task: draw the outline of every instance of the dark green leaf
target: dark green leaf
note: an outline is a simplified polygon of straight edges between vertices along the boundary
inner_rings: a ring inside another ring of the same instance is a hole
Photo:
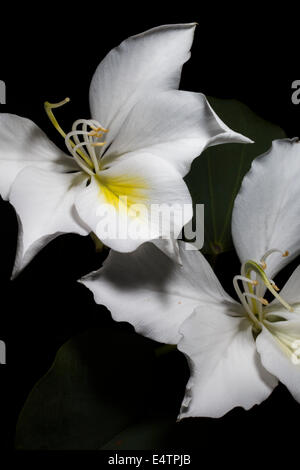
[[[102,450],[145,450],[162,449],[167,447],[170,445],[172,433],[173,433],[175,424],[173,420],[159,420],[142,422],[132,426],[119,434],[104,446],[103,445]]]
[[[277,126],[266,121],[258,116],[245,105],[235,100],[228,100],[212,98],[208,99],[214,110],[229,127],[253,140],[255,144],[227,144],[210,147],[203,152],[202,156],[194,161],[191,172],[186,176],[186,181],[191,192],[194,204],[204,204],[205,219],[204,224],[205,234],[203,252],[214,255],[232,249],[231,228],[231,217],[234,200],[242,181],[243,177],[249,169],[253,159],[265,152],[270,148],[272,140],[286,137],[284,131]]]
[[[151,376],[154,354],[147,340],[135,334],[118,329],[88,331],[83,334],[70,340],[61,347],[50,370],[35,386],[29,396],[19,417],[16,434],[16,449],[37,449],[64,450],[77,449],[84,450],[99,449],[132,424],[141,420],[146,406],[150,399],[151,387]]]

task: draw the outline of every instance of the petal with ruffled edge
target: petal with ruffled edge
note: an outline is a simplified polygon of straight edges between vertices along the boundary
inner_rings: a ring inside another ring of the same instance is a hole
[[[259,260],[266,251],[274,248],[290,252],[290,256],[283,258],[280,254],[274,253],[267,261],[267,273],[271,278],[285,265],[300,253],[300,206],[298,202],[300,198],[300,146],[297,139],[284,139],[274,141],[271,149],[265,154],[255,159],[249,172],[244,177],[240,191],[235,200],[232,219],[232,231],[234,243],[237,251],[242,262],[249,259]]]
[[[180,174],[167,162],[160,158],[148,153],[138,153],[124,159],[109,169],[101,171],[97,177],[93,177],[90,185],[79,194],[76,200],[76,208],[81,218],[104,244],[120,252],[127,252],[134,251],[143,242],[163,236],[171,236],[177,238],[182,228],[192,217],[192,201],[187,187]]]
[[[293,363],[291,355],[291,350],[286,348],[285,344],[281,341],[282,335],[288,335],[289,338],[294,338],[294,340],[299,340],[300,336],[300,313],[297,314],[299,319],[295,319],[295,314],[289,315],[285,313],[285,321],[271,323],[265,320],[265,325],[256,340],[257,349],[260,355],[261,361],[266,370],[278,378],[279,381],[285,385],[299,403],[300,401],[300,363]]]
[[[99,270],[85,277],[80,281],[93,292],[95,300],[98,304],[104,304],[111,312],[114,319],[118,321],[126,321],[132,324],[137,332],[158,341],[176,345],[180,338],[178,330],[183,321],[191,314],[196,306],[201,302],[208,305],[221,302],[234,304],[231,299],[224,291],[208,263],[200,252],[186,250],[186,243],[179,242],[180,257],[182,261],[182,266],[173,262],[156,247],[152,243],[147,243],[138,248],[135,252],[129,255],[111,251],[103,267]],[[237,303],[234,309],[238,309]]]
[[[262,367],[256,349],[251,325],[245,317],[230,316],[236,308],[235,304],[220,302],[214,305],[202,305],[196,308],[194,312],[183,324],[180,329],[183,339],[179,342],[178,349],[186,355],[190,366],[191,376],[188,382],[185,395],[180,413],[179,419],[190,417],[210,417],[217,418],[222,416],[235,407],[239,406],[249,409],[256,404],[260,403],[267,398],[277,384],[277,380]]]
[[[231,142],[251,143],[249,139],[229,129],[216,115],[203,94],[175,90],[171,90],[160,93],[151,94],[141,99],[131,110],[124,124],[102,159],[102,165],[109,165],[123,158],[126,153],[134,151],[147,151],[167,160],[184,176],[190,169],[192,161],[208,146]]]
[[[83,173],[59,173],[51,172],[38,168],[29,167],[22,170],[13,183],[10,194],[10,201],[15,208],[19,222],[19,227],[18,244],[15,264],[13,272],[13,276],[17,275],[43,247],[53,239],[61,234],[70,232],[85,235],[89,233],[84,224],[79,218],[74,207],[74,200],[78,192],[85,186],[87,179]]]
[[[0,115],[0,192],[3,199],[8,199],[9,192],[12,184],[18,173],[27,166],[39,167],[51,171],[64,172],[78,170],[78,167],[71,157],[65,154],[51,142],[38,126],[28,119],[16,115],[4,113]]]
[[[160,26],[131,37],[122,42],[119,46],[111,50],[98,66],[93,77],[90,88],[90,107],[93,118],[109,129],[107,136],[107,144],[111,142],[119,131],[133,106],[143,97],[147,96],[151,92],[178,88],[183,64],[189,59],[191,46],[193,41],[195,23],[191,24],[179,24]]]

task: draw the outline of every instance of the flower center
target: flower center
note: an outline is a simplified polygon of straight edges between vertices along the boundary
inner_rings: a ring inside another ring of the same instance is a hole
[[[258,334],[262,328],[262,323],[266,327],[276,340],[282,351],[286,354],[293,364],[297,365],[300,364],[300,340],[298,331],[293,331],[288,322],[284,319],[276,317],[276,310],[274,310],[274,318],[272,318],[272,312],[270,308],[267,311],[269,315],[265,318],[263,306],[268,305],[268,301],[262,297],[265,287],[278,299],[282,306],[290,312],[295,311],[278,293],[279,289],[274,282],[274,281],[268,278],[265,272],[266,266],[266,260],[271,254],[276,252],[281,254],[284,258],[289,255],[288,251],[284,252],[276,249],[273,249],[266,252],[264,256],[261,258],[259,263],[249,260],[242,264],[241,271],[241,275],[235,276],[233,282],[236,291],[242,303],[253,326],[254,333]],[[239,282],[243,284],[243,292],[240,287]]]
[[[265,272],[266,266],[266,259],[272,254],[276,252],[280,253],[284,258],[290,254],[287,251],[283,252],[277,249],[273,249],[267,251],[261,258],[259,263],[249,260],[243,263],[241,267],[241,274],[234,277],[233,281],[234,287],[239,298],[246,311],[249,318],[253,324],[255,330],[259,333],[264,318],[263,311],[263,307],[270,303],[262,296],[266,287],[272,294],[288,311],[292,312],[293,308],[278,294],[279,289],[274,282],[274,281],[268,278]],[[243,290],[241,289],[239,283],[242,282]]]
[[[66,99],[58,103],[53,103],[45,102],[44,107],[49,118],[57,131],[64,137],[65,143],[69,151],[81,169],[91,176],[93,176],[98,173],[100,169],[99,160],[95,148],[104,146],[106,142],[103,140],[104,134],[108,132],[98,121],[82,119],[75,121],[70,132],[66,134],[58,123],[54,115],[52,110],[60,107],[69,102],[69,98]]]

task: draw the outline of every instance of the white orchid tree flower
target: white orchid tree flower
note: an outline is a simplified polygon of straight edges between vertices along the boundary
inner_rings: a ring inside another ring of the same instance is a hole
[[[119,321],[128,321],[134,325],[137,332],[161,342],[178,344],[178,348],[188,357],[191,373],[179,418],[200,416],[220,417],[234,407],[241,406],[247,409],[267,398],[279,381],[286,385],[296,400],[300,401],[300,265],[295,271],[279,295],[279,290],[272,279],[286,263],[300,254],[300,145],[297,139],[274,141],[271,150],[254,161],[251,169],[245,177],[235,201],[232,220],[233,239],[242,264],[240,274],[234,277],[233,282],[240,303],[233,299],[224,291],[212,269],[201,253],[196,251],[186,251],[185,243],[180,243],[182,266],[176,265],[152,245],[146,244],[130,255],[111,252],[102,269],[83,278],[81,282],[93,292],[96,302],[106,305],[111,311],[113,318]],[[264,297],[266,289],[275,297],[270,304]]]
[[[195,24],[178,24],[158,27],[129,38],[107,55],[97,68],[90,85],[90,105],[92,118],[75,120],[70,133],[63,132],[52,111],[69,101],[68,99],[56,104],[45,103],[45,108],[53,124],[63,137],[70,155],[64,153],[54,145],[34,123],[27,119],[9,114],[0,114],[0,194],[14,205],[19,219],[19,239],[14,274],[18,273],[46,243],[62,233],[71,232],[83,235],[92,232],[109,247],[122,252],[131,252],[146,240],[160,238],[163,234],[158,220],[154,218],[150,221],[136,208],[138,204],[148,209],[155,204],[168,204],[174,211],[170,217],[175,225],[172,235],[175,239],[183,227],[192,217],[191,197],[182,177],[189,171],[191,163],[207,146],[230,142],[252,142],[231,130],[216,115],[202,94],[178,90],[182,66],[189,59]],[[132,226],[138,221],[142,227],[140,236],[136,238],[128,236],[114,236],[125,222]],[[107,214],[109,230],[99,222],[102,208],[110,209]]]

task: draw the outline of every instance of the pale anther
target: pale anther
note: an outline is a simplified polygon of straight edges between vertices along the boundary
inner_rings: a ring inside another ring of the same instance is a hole
[[[275,283],[273,280],[270,280],[270,282],[273,288],[278,292],[280,291],[280,289]]]
[[[269,303],[265,298],[256,296],[256,295],[249,293],[243,293],[243,296],[252,298],[258,301],[262,304],[265,305],[269,305]]]

